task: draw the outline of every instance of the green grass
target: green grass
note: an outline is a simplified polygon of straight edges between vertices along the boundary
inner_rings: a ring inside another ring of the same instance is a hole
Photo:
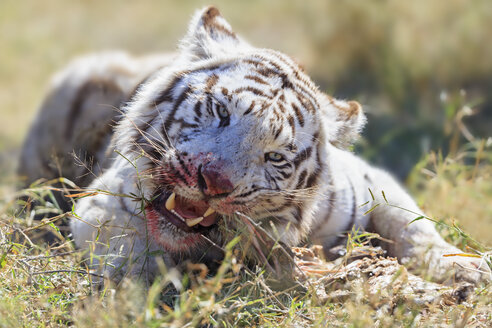
[[[198,269],[181,276],[176,271],[165,272],[150,288],[128,280],[121,287],[108,283],[99,290],[93,286],[97,277],[89,275],[81,263],[82,255],[68,240],[54,250],[37,239],[45,229],[56,233],[56,225],[46,222],[41,228],[32,218],[32,210],[43,211],[55,219],[61,212],[48,196],[51,191],[43,184],[24,192],[41,201],[40,208],[20,212],[16,193],[15,163],[19,147],[46,89],[50,76],[76,55],[104,49],[126,49],[138,54],[171,50],[185,32],[188,19],[195,9],[207,5],[209,1],[70,1],[2,0],[0,4],[0,104],[0,327],[123,327],[196,326],[208,324],[216,326],[315,326],[370,327],[456,326],[487,327],[492,320],[492,293],[490,285],[477,289],[469,301],[462,304],[416,305],[408,302],[398,289],[390,297],[393,308],[381,307],[382,296],[371,295],[366,284],[352,286],[345,298],[320,302],[319,291],[309,285],[302,289],[269,289],[261,267],[254,272],[240,270],[240,259],[231,250],[216,276],[203,276]],[[407,184],[427,214],[444,224],[437,225],[447,240],[467,251],[489,252],[492,245],[492,154],[490,142],[491,106],[491,56],[492,2],[485,0],[469,1],[453,0],[430,3],[424,0],[359,2],[353,1],[234,1],[216,0],[216,4],[238,33],[255,45],[278,49],[298,58],[322,88],[340,97],[355,98],[364,104],[371,118],[360,149],[367,158],[391,168],[402,176],[412,168]],[[467,108],[477,110],[474,116],[457,118]],[[465,139],[462,129],[465,122],[474,138]],[[326,293],[337,289],[335,284],[325,287]],[[360,241],[356,239],[346,247],[353,249]],[[180,284],[189,287],[175,290]],[[443,150],[428,154],[430,149]]]
[[[57,222],[63,215],[51,196],[50,181],[37,183],[0,201],[0,327],[62,327],[73,325],[80,327],[196,327],[206,325],[226,327],[248,326],[275,327],[281,326],[304,327],[338,326],[342,327],[399,326],[403,327],[445,325],[486,327],[492,320],[492,285],[483,285],[474,290],[466,302],[460,304],[445,298],[437,303],[421,304],[411,301],[414,297],[403,289],[409,276],[403,268],[398,269],[388,287],[374,292],[368,276],[358,280],[313,276],[307,281],[280,285],[270,282],[263,268],[247,269],[241,262],[242,256],[236,246],[237,238],[225,247],[226,255],[216,274],[210,275],[205,267],[199,265],[189,266],[181,272],[161,265],[161,274],[149,287],[135,280],[126,280],[118,286],[107,280],[101,286],[99,277],[90,273],[82,262],[83,250],[76,250],[70,241],[60,236],[60,247],[48,247],[38,238],[43,231],[48,230],[57,234]],[[433,163],[436,171],[431,180],[419,178],[417,173],[409,180],[431,193],[434,184],[443,185],[466,180],[492,168],[490,148],[485,148],[484,142],[482,148],[475,149],[473,144],[466,145],[467,152],[460,152],[457,159],[445,158],[435,162],[428,159],[422,161],[415,171],[428,170],[429,163]],[[479,252],[490,262],[491,249],[452,224],[437,224],[450,242],[461,247],[470,253]],[[348,253],[364,249],[367,239],[354,233],[346,245]],[[16,198],[25,194],[38,201],[39,206],[31,207]],[[35,213],[47,213],[47,219],[40,222],[30,219]],[[343,271],[344,260],[328,268]],[[435,200],[427,198],[426,205],[432,206]],[[460,172],[465,175],[456,177],[456,172]],[[474,160],[468,162],[466,155]]]

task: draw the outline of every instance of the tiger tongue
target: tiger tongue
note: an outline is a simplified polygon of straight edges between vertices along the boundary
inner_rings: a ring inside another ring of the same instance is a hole
[[[175,200],[175,205],[174,209],[183,219],[188,220],[192,220],[202,216],[208,210],[209,206],[206,202],[200,201],[195,201],[187,200],[177,196]],[[203,218],[199,225],[206,226],[210,226],[216,222],[216,214],[214,213]]]

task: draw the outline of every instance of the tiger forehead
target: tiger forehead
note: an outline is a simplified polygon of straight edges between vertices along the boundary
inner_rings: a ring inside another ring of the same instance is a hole
[[[269,144],[273,143],[285,148],[289,151],[295,152],[297,148],[294,140],[306,140],[311,135],[319,130],[319,105],[317,97],[318,91],[309,78],[295,66],[293,62],[276,62],[260,56],[255,55],[247,58],[238,59],[218,65],[192,72],[188,82],[191,88],[197,88],[200,95],[199,99],[204,102],[226,107],[234,117],[241,120],[250,118],[256,124],[255,132]]]
[[[197,87],[206,95],[214,98],[220,103],[226,103],[236,109],[245,104],[244,115],[253,114],[260,117],[270,113],[280,120],[284,119],[284,112],[290,112],[298,121],[299,125],[303,126],[307,119],[301,114],[316,116],[319,106],[317,95],[319,91],[307,76],[291,63],[284,65],[256,56],[240,59],[220,65],[211,67],[207,70],[199,70],[190,74],[193,76],[189,81]]]

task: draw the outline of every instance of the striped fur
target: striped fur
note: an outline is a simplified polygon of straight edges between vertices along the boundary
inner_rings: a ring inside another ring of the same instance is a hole
[[[293,247],[308,238],[323,245],[327,251],[335,244],[343,242],[343,232],[372,226],[384,237],[396,241],[387,249],[401,259],[422,257],[429,247],[433,249],[427,260],[436,277],[441,278],[450,265],[439,260],[442,251],[458,251],[443,241],[428,221],[407,225],[415,216],[398,208],[420,211],[411,198],[385,172],[373,168],[344,149],[359,133],[366,120],[357,102],[337,100],[321,92],[295,61],[277,51],[254,48],[237,36],[215,7],[209,7],[196,14],[177,56],[171,61],[156,61],[140,74],[135,73],[142,64],[123,65],[133,67],[130,74],[119,73],[112,75],[106,70],[107,82],[95,82],[91,76],[83,79],[69,71],[66,78],[78,81],[66,101],[64,86],[56,86],[54,99],[57,104],[66,103],[65,115],[68,121],[63,127],[64,149],[77,146],[75,140],[83,133],[75,126],[92,120],[82,117],[89,115],[102,136],[109,136],[108,119],[97,125],[87,108],[87,100],[102,89],[112,95],[101,100],[114,106],[123,102],[121,118],[111,116],[109,120],[118,120],[110,150],[118,150],[118,155],[95,155],[98,163],[107,168],[89,187],[120,195],[136,195],[140,200],[103,193],[77,201],[76,212],[83,220],[74,218],[70,224],[77,247],[86,248],[88,242],[97,255],[104,255],[101,269],[113,273],[156,272],[155,262],[141,255],[160,250],[168,266],[187,258],[208,261],[220,259],[220,249],[238,230],[248,258],[269,263],[268,255],[275,241]],[[209,206],[218,214],[191,228],[166,212],[165,203],[174,191],[180,212],[200,216]],[[98,153],[108,147],[107,143],[94,140],[79,148]],[[364,213],[381,200],[382,190],[397,207],[379,206],[369,214]],[[75,71],[98,65],[81,63]],[[25,151],[25,158],[33,155],[32,147]],[[65,170],[71,179],[77,172]],[[465,279],[477,278],[465,273]],[[60,105],[50,111],[60,112]],[[89,136],[99,135],[91,130]]]

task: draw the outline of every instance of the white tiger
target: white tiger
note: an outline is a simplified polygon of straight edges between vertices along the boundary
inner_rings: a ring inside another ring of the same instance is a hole
[[[94,179],[87,189],[97,191],[94,195],[78,200],[70,225],[75,243],[79,248],[90,249],[95,255],[94,266],[118,279],[124,274],[157,274],[156,253],[171,267],[187,259],[209,262],[220,261],[222,247],[234,233],[240,230],[241,242],[249,258],[258,262],[271,262],[270,251],[276,241],[288,246],[294,246],[308,239],[323,246],[328,256],[331,247],[342,242],[346,231],[371,229],[392,242],[387,244],[388,254],[417,265],[425,265],[436,280],[445,280],[456,262],[469,269],[458,269],[456,278],[479,282],[489,269],[476,258],[442,257],[445,253],[461,252],[443,240],[427,219],[408,224],[421,212],[413,200],[386,172],[370,166],[345,148],[359,133],[366,120],[358,102],[336,100],[322,93],[294,61],[280,52],[252,47],[236,35],[214,6],[196,13],[177,55],[136,59],[124,54],[107,54],[91,56],[77,61],[55,80],[54,90],[43,105],[24,147],[20,172],[31,181],[39,177],[57,176],[58,171],[49,170],[47,154],[53,149],[63,162],[61,173],[83,185]],[[97,178],[80,178],[88,168],[74,168],[66,154],[73,149],[94,159]],[[119,120],[111,144],[111,120]],[[121,117],[110,108],[124,105]]]

